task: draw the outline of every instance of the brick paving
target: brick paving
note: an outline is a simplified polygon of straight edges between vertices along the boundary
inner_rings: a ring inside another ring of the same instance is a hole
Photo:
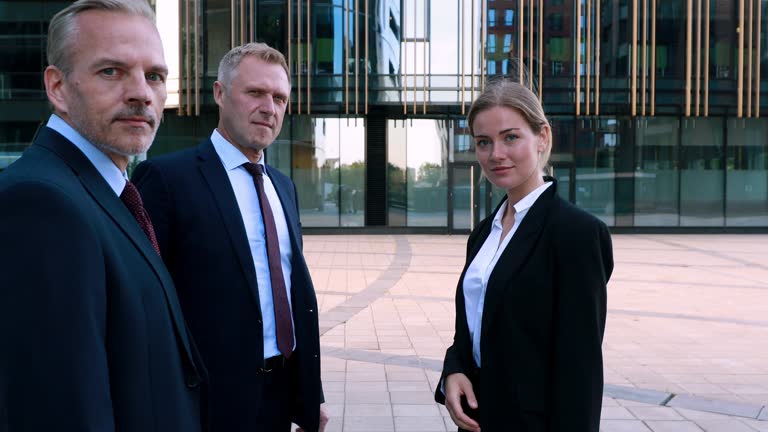
[[[615,270],[608,289],[608,319],[604,346],[606,384],[601,429],[606,432],[768,431],[768,235],[614,235]],[[431,394],[439,377],[443,354],[453,335],[453,296],[464,259],[466,235],[309,235],[305,237],[305,254],[315,283],[320,309],[323,376],[328,410],[332,416],[327,431],[456,431],[444,408],[434,403]]]

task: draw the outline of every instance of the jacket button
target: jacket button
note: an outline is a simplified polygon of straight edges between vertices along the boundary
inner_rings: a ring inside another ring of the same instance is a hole
[[[196,389],[200,386],[201,382],[201,380],[199,376],[195,375],[191,375],[186,377],[186,384],[188,388],[192,389]]]

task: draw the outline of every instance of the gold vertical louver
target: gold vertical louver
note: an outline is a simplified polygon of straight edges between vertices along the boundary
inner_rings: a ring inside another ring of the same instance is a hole
[[[695,6],[692,0],[687,0],[686,11],[686,57],[685,80],[686,84],[685,91],[685,116],[708,116],[709,108],[709,47],[710,27],[709,20],[710,0],[696,0]]]
[[[368,35],[369,31],[368,27],[369,17],[369,0],[364,0],[365,8],[364,7],[365,14],[364,31],[365,49],[364,47],[365,57],[365,68],[364,73],[365,77],[364,84],[364,112],[367,116],[368,112],[368,71],[369,49],[369,42]]]
[[[293,37],[292,26],[292,12],[293,14],[292,6],[293,0],[287,0],[287,44],[286,42],[287,49],[287,60],[289,75],[291,74],[292,68],[293,57],[292,48]],[[289,102],[288,107],[288,113],[291,114],[292,112],[292,104],[293,103]]]
[[[630,110],[632,116],[655,116],[656,70],[656,16],[657,0],[633,0],[632,5],[631,55],[630,80]],[[596,99],[599,99],[599,55],[596,61]],[[690,97],[690,81],[686,80],[686,102]],[[595,50],[600,51],[600,37],[598,32]],[[639,114],[638,111],[638,92],[639,96]],[[600,13],[598,1],[598,18]],[[691,72],[686,72],[687,77]],[[596,100],[596,106],[600,106]],[[599,21],[597,25],[599,31]]]
[[[312,54],[311,31],[311,0],[306,0],[307,8],[306,31],[306,38],[307,52],[306,56],[307,70],[307,75],[306,79],[307,97],[306,95],[307,105],[306,110],[308,115],[311,114],[311,88]]]
[[[630,92],[631,106],[631,115],[636,117],[637,113],[637,32],[638,20],[639,18],[637,0],[632,0],[632,37],[631,60],[631,88]]]
[[[744,0],[740,0],[739,5],[738,49],[737,110],[737,117],[744,117],[744,109],[746,105],[746,117],[760,117],[760,83],[761,63],[760,59],[761,47],[761,29],[762,9],[761,0],[745,0],[749,2],[745,7]],[[746,54],[744,48],[746,37]]]
[[[199,17],[200,13],[200,0],[184,0],[179,3],[179,15],[182,40],[179,41],[180,52],[179,65],[180,74],[179,81],[179,106],[177,112],[179,116],[200,116],[200,87],[201,66],[200,37],[201,33]]]
[[[427,98],[427,65],[430,64],[427,57],[427,42],[428,16],[428,11],[427,2],[428,0],[424,0],[423,5],[423,38],[422,53],[423,57],[422,82],[422,114],[426,114]]]
[[[539,101],[543,102],[543,42],[544,25],[543,21],[544,7],[543,9],[544,2],[543,0],[539,0],[538,8],[539,10],[538,42],[538,91]]]
[[[460,62],[461,88],[461,111],[464,116],[466,108],[465,87],[465,66],[464,62],[465,54],[465,39],[464,41],[465,33],[464,31],[465,27],[465,0],[461,0],[460,3],[460,38],[461,54],[459,64]]]
[[[301,0],[297,0],[297,8],[296,6],[297,16],[296,28],[297,38],[296,47],[297,51],[296,55],[297,61],[296,69],[297,81],[296,87],[297,93],[297,114],[302,115],[302,67],[303,59],[302,36],[302,5]]]
[[[576,98],[575,103],[577,116],[582,116],[582,95],[583,93],[584,116],[599,115],[600,57],[600,39],[601,31],[600,14],[601,8],[599,0],[583,0],[584,7],[577,3],[576,16],[576,54],[574,63],[576,82]],[[539,54],[539,63],[543,63],[543,45]],[[543,32],[543,24],[542,22],[540,31]],[[585,71],[582,76],[582,65]],[[544,36],[540,33],[539,37]]]

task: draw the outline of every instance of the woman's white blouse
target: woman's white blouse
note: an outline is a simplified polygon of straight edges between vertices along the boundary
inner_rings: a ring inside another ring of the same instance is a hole
[[[507,246],[531,207],[539,197],[552,183],[548,182],[531,192],[513,206],[515,213],[515,221],[513,226],[501,242],[502,226],[502,220],[508,201],[503,202],[493,220],[490,233],[478,253],[470,264],[465,274],[462,287],[464,295],[466,315],[470,334],[473,344],[473,356],[477,366],[481,367],[480,338],[485,296],[489,278],[499,258]]]

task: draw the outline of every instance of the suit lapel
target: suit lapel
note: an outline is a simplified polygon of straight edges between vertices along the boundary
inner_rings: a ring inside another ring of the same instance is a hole
[[[210,190],[211,195],[215,200],[222,218],[223,224],[228,234],[238,260],[244,274],[257,308],[260,314],[260,306],[255,270],[244,224],[231,183],[224,167],[209,138],[198,146],[199,169]]]
[[[125,234],[148,262],[160,281],[175,326],[187,356],[193,365],[189,340],[187,336],[186,329],[171,278],[161,258],[154,249],[151,243],[132,215],[98,171],[82,152],[62,136],[49,128],[41,128],[35,143],[52,151],[65,161],[73,170],[87,191],[95,201]]]
[[[556,183],[553,183],[537,200],[526,215],[496,264],[490,276],[486,290],[482,323],[481,346],[487,341],[483,340],[487,334],[486,330],[490,328],[502,299],[505,290],[510,288],[511,282],[516,276],[537,243],[545,225],[553,199],[556,195]],[[526,287],[511,287],[522,289]]]

